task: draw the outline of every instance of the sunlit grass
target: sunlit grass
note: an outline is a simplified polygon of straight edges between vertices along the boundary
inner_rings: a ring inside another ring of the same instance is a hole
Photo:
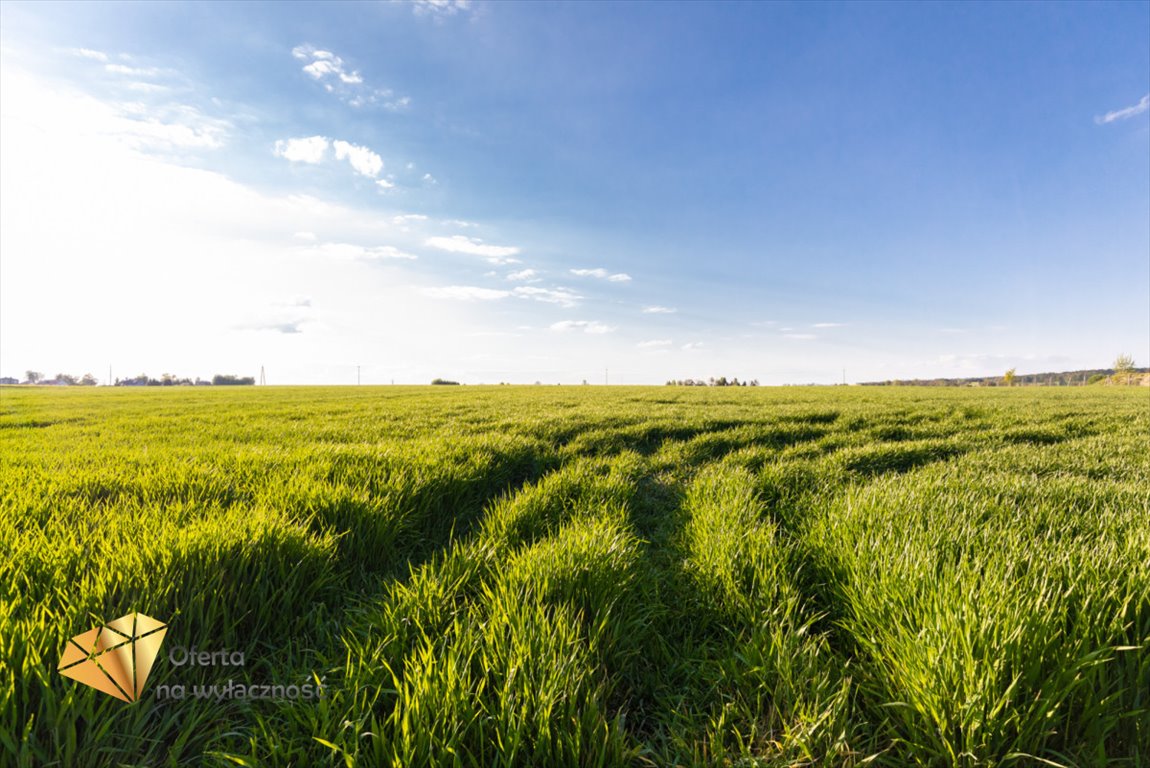
[[[0,389],[0,764],[22,766],[194,765],[341,766],[410,765],[1146,765],[1150,747],[1150,404],[1144,392],[1115,389],[957,391],[953,390],[387,387],[118,390]],[[54,671],[66,638],[134,610],[170,623],[166,644],[244,651],[243,669],[177,667],[161,656],[141,701],[129,706],[60,676]],[[324,698],[305,701],[172,701],[153,695],[162,684],[227,682],[324,682]]]

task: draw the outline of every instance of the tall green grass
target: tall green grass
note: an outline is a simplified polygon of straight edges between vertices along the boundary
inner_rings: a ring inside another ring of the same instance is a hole
[[[20,766],[356,766],[983,765],[1146,766],[1150,747],[1150,404],[1144,392],[1101,390],[454,388],[139,390],[0,388],[0,764]],[[60,676],[54,671],[66,638],[134,610],[170,623],[166,644],[245,651],[243,669],[177,667],[161,656],[142,700],[129,706]],[[322,699],[290,701],[172,701],[154,696],[160,685],[227,681],[324,684]]]

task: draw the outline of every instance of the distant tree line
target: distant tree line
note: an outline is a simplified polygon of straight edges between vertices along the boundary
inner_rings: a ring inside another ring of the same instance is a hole
[[[1093,369],[1063,372],[1051,372],[1028,374],[1018,374],[1012,369],[1001,376],[962,378],[906,379],[869,382],[862,382],[861,386],[930,386],[953,387],[1007,387],[1030,386],[1080,386],[1096,384],[1103,382],[1124,383],[1134,383],[1134,377],[1150,372],[1147,368],[1131,368],[1125,369]]]
[[[54,378],[48,378],[41,372],[29,370],[25,375],[25,380],[22,382],[12,377],[5,377],[0,380],[1,384],[32,384],[66,386],[94,386],[99,382],[92,374],[87,373],[82,376],[77,376],[58,372]]]
[[[439,385],[458,386],[460,382],[439,378],[435,378],[431,381],[431,385]]]
[[[114,386],[175,386],[234,385],[255,385],[255,377],[243,377],[217,374],[210,380],[183,378],[165,372],[159,379],[152,378],[146,374],[115,380]],[[21,381],[13,377],[0,377],[0,384],[20,384],[70,386],[94,386],[98,384],[97,380],[90,372],[79,377],[67,374],[59,373],[53,378],[48,378],[41,372],[28,370],[25,375],[25,379]]]
[[[697,379],[667,380],[666,386],[759,386],[759,381],[756,379],[740,382],[737,377],[733,377],[729,380],[725,376],[717,378],[711,377],[707,379]]]
[[[216,374],[210,381],[203,380],[198,377],[194,380],[187,378],[182,378],[165,373],[158,379],[151,378],[144,373],[136,377],[116,380],[115,386],[201,386],[214,385],[218,386],[237,385],[255,385],[255,377],[241,377],[233,375],[226,375]]]

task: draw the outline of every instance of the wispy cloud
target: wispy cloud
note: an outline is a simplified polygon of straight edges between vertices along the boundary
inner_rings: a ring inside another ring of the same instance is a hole
[[[658,339],[654,340],[649,340],[638,342],[635,346],[645,349],[653,349],[669,347],[673,345],[673,341],[669,339]]]
[[[571,274],[582,277],[591,277],[599,279],[605,279],[612,282],[629,282],[632,278],[628,275],[624,273],[609,274],[607,270],[600,268],[595,268],[591,269],[583,268],[578,269],[569,269]]]
[[[107,62],[109,58],[107,54],[101,51],[85,48],[74,48],[69,51],[72,55],[83,58],[86,58],[101,62]]]
[[[353,169],[359,174],[373,178],[377,177],[383,167],[383,161],[381,157],[367,147],[356,145],[337,139],[333,144],[336,160],[342,160],[346,159]]]
[[[110,63],[105,65],[105,70],[113,74],[123,75],[135,78],[144,77],[158,77],[165,74],[171,74],[155,67],[135,67],[119,64]]]
[[[303,332],[301,326],[304,321],[287,321],[281,322],[255,323],[238,327],[239,330],[269,331],[273,331],[285,334],[299,334]]]
[[[418,222],[422,222],[428,220],[428,216],[423,214],[402,214],[393,216],[392,220],[394,224],[403,225]]]
[[[517,259],[511,258],[520,253],[520,248],[513,246],[502,246],[486,244],[482,240],[461,235],[437,236],[426,239],[425,244],[431,247],[451,252],[460,253],[485,257],[490,263],[499,264],[518,263]]]
[[[470,301],[478,300],[483,301],[490,301],[503,299],[513,295],[509,291],[485,288],[474,286],[444,286],[440,287],[430,287],[423,290],[424,295],[436,298]]]
[[[784,334],[784,338],[795,340],[812,340],[817,338],[817,335],[813,334],[805,333],[788,333]]]
[[[347,243],[328,242],[316,245],[300,246],[296,252],[319,257],[349,261],[416,260],[417,256],[399,249],[391,245],[374,246],[370,247]]]
[[[554,323],[550,326],[551,330],[559,332],[580,331],[590,334],[605,334],[614,331],[614,327],[597,321],[577,320],[567,320]]]
[[[818,323],[814,323],[811,327],[818,328],[832,328],[845,327],[846,323],[828,322],[822,322]]]
[[[536,270],[528,268],[509,273],[506,277],[506,279],[511,281],[534,282],[538,280],[538,274]]]
[[[325,136],[313,136],[305,138],[295,138],[276,141],[273,150],[274,154],[290,161],[311,164],[317,164],[323,161],[330,143]]]
[[[379,104],[391,111],[403,111],[411,105],[411,99],[406,96],[398,96],[390,89],[369,88],[360,72],[349,67],[341,57],[330,51],[317,48],[309,44],[302,44],[292,49],[292,54],[295,59],[305,62],[301,70],[322,85],[325,91],[334,95],[353,107],[360,107],[371,104]]]
[[[206,149],[217,149],[223,146],[233,127],[228,120],[207,115],[194,106],[182,104],[151,105],[133,102],[119,105],[121,121],[113,131],[123,143],[138,149],[164,151]]]
[[[700,349],[706,345],[702,342],[690,342],[682,345],[681,349],[685,351],[690,351]]]
[[[513,288],[513,294],[519,297],[528,298],[547,303],[552,303],[568,308],[576,306],[583,297],[563,288],[549,289],[527,286]]]
[[[1132,106],[1109,112],[1104,115],[1094,117],[1096,124],[1102,125],[1136,116],[1150,110],[1150,93],[1143,96],[1139,102]]]
[[[654,306],[647,306],[642,309],[642,312],[648,314],[669,314],[676,313],[678,309],[656,305]]]
[[[471,0],[415,0],[412,4],[413,13],[418,16],[427,16],[437,18],[444,18],[467,12],[472,9]]]
[[[428,287],[423,290],[423,294],[435,298],[468,301],[495,301],[511,298],[529,300],[569,307],[575,307],[582,297],[564,289],[546,289],[527,286],[516,287],[512,290],[494,289],[475,286],[457,286]],[[574,321],[581,325],[586,321]]]

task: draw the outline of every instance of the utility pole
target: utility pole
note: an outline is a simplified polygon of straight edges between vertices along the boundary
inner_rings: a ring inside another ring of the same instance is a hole
[[[609,372],[607,367],[606,366],[604,370],[605,372],[605,386],[610,384],[609,383]]]
[[[113,385],[112,372],[112,367],[113,366],[109,365],[108,383],[108,387]]]
[[[357,386],[361,384],[360,367],[361,366],[357,365]]]
[[[265,386],[266,384],[265,369],[263,365],[261,365],[260,374],[260,386]]]

